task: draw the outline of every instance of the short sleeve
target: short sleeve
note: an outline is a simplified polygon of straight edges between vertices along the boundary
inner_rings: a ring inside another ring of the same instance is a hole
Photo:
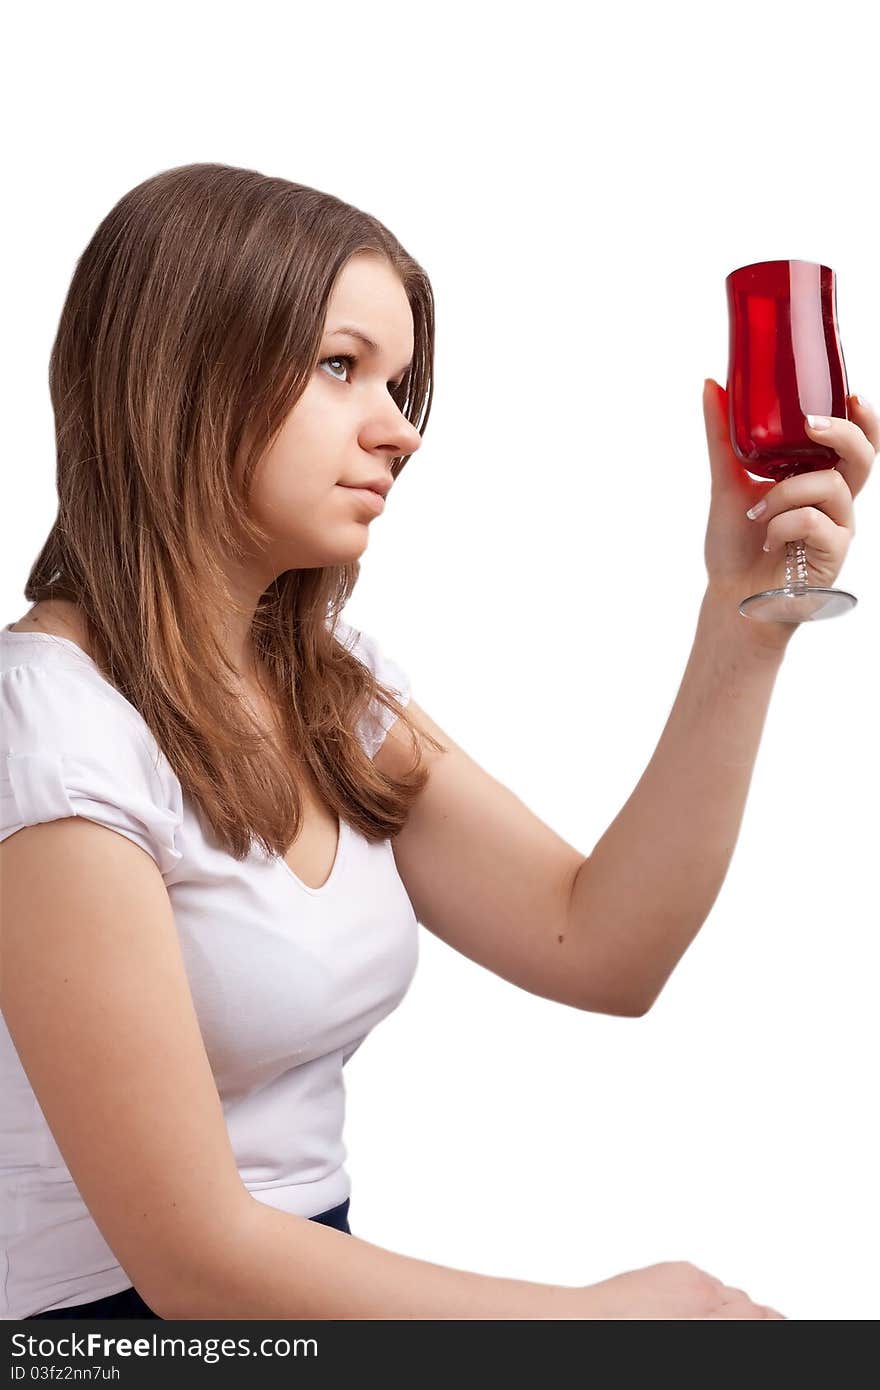
[[[182,792],[178,781],[136,709],[98,678],[60,665],[20,664],[2,672],[2,729],[0,771],[0,841],[27,826],[78,815],[106,826],[131,839],[153,857],[164,875],[182,858],[174,840],[182,821]]]
[[[371,671],[379,683],[389,688],[400,706],[405,707],[410,700],[411,686],[408,674],[391,656],[382,649],[375,637],[338,619],[334,633],[347,649]],[[374,699],[367,714],[361,722],[357,732],[362,745],[370,758],[374,758],[398,715]]]

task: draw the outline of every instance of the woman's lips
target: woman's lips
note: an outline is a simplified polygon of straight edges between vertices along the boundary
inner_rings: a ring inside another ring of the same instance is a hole
[[[340,485],[362,500],[374,510],[377,515],[384,510],[385,504],[385,499],[377,492],[370,489]]]

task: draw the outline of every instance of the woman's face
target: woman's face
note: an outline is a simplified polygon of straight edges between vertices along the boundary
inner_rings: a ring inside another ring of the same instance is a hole
[[[351,258],[340,273],[329,301],[318,365],[274,443],[256,469],[251,494],[251,514],[273,537],[268,558],[271,571],[267,583],[285,570],[338,565],[357,561],[367,546],[369,525],[381,514],[352,487],[384,478],[390,484],[392,459],[414,453],[421,445],[420,433],[404,417],[388,390],[404,376],[414,349],[413,316],[403,287],[393,268],[380,256],[363,252]],[[355,327],[375,343],[376,351],[340,329]],[[356,362],[338,360],[340,355],[357,358]]]

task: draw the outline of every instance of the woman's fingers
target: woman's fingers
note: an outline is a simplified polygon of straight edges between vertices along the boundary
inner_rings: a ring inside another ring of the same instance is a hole
[[[698,1319],[690,1320],[787,1320],[786,1316],[772,1308],[738,1301],[723,1306],[719,1311],[713,1314],[703,1315]]]
[[[804,507],[784,512],[774,518],[768,526],[763,550],[772,553],[788,542],[802,540],[817,555],[839,568],[845,557],[853,532],[851,528],[835,524],[828,515],[814,507]]]
[[[867,401],[857,395],[847,397],[851,414],[873,446],[875,453],[880,452],[880,413]]]
[[[848,397],[848,406],[854,418],[845,420],[838,417],[813,417],[814,420],[826,419],[830,422],[825,426],[805,422],[804,429],[809,436],[835,450],[841,459],[835,470],[840,471],[846,481],[852,496],[856,496],[867,480],[875,457],[880,448],[880,416],[871,408],[854,397]]]
[[[719,1291],[720,1308],[718,1312],[710,1316],[714,1318],[759,1320],[764,1319],[784,1319],[784,1315],[772,1308],[754,1303],[744,1290],[733,1286],[728,1286],[721,1284]]]
[[[849,484],[837,467],[797,475],[774,485],[747,514],[753,519],[761,519],[766,526],[775,517],[796,508],[817,509],[826,514],[833,522],[854,532],[854,516],[853,497]]]

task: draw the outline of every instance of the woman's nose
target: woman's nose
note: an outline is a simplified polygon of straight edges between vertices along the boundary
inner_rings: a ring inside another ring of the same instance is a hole
[[[365,430],[370,447],[387,447],[393,450],[395,456],[413,454],[420,446],[422,441],[419,431],[395,407],[392,413],[392,419],[382,421],[373,419]]]

